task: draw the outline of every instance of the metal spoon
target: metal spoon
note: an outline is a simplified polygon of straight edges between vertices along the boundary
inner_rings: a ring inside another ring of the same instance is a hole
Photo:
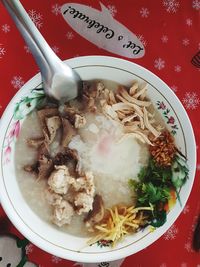
[[[41,72],[44,90],[47,95],[54,98],[58,100],[64,99],[69,100],[76,98],[82,88],[82,82],[80,76],[71,68],[62,62],[53,51],[47,43],[39,31],[26,12],[19,0],[1,0],[4,5],[14,21],[31,51]]]

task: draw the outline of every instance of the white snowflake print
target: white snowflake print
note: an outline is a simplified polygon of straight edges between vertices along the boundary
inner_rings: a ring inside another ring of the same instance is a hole
[[[0,46],[0,59],[5,55],[6,51],[4,47],[3,48],[1,43]]]
[[[174,68],[174,71],[178,73],[181,72],[182,69],[180,65],[176,65]]]
[[[72,40],[74,37],[74,36],[73,32],[69,31],[68,31],[66,35],[66,36],[68,40]]]
[[[144,37],[143,35],[139,34],[138,33],[137,37],[142,43],[145,47],[147,46],[147,42]]]
[[[149,12],[148,8],[146,8],[142,7],[140,10],[141,17],[144,18],[148,18],[150,12]]]
[[[57,4],[52,5],[52,7],[51,11],[53,14],[57,16],[58,15],[61,13],[61,6],[60,5],[56,3]]]
[[[169,13],[176,13],[180,5],[179,1],[173,0],[163,0],[163,6],[164,6],[166,11]]]
[[[159,266],[162,267],[167,267],[167,264],[165,263],[163,263]]]
[[[167,35],[163,35],[161,38],[162,43],[167,43],[169,39]]]
[[[190,209],[189,210],[189,205],[185,205],[184,209],[183,210],[183,214],[185,214],[189,213]]]
[[[187,267],[188,266],[187,263],[183,262],[184,263],[181,263],[180,267]]]
[[[168,241],[170,240],[174,240],[176,237],[178,233],[178,229],[175,224],[173,225],[169,228],[169,229],[164,235],[164,239]]]
[[[191,241],[189,241],[185,243],[184,247],[187,251],[188,252],[192,252],[192,245]]]
[[[197,10],[199,10],[200,8],[200,0],[193,0],[192,5],[193,8]]]
[[[25,250],[27,255],[33,252],[33,244],[29,243],[31,244],[28,244],[25,248]]]
[[[188,18],[186,20],[186,25],[191,26],[192,26],[193,22],[192,19]]]
[[[178,87],[176,85],[172,85],[170,88],[175,92],[179,91],[178,90]]]
[[[155,59],[154,63],[154,67],[159,70],[163,70],[161,69],[165,68],[165,61],[163,59],[159,58],[158,58],[156,59]]]
[[[57,264],[62,261],[62,259],[56,256],[54,256],[52,255],[51,261],[56,264]]]
[[[10,32],[10,26],[7,24],[3,24],[2,26],[2,30],[5,34],[6,33]]]
[[[31,19],[39,30],[43,25],[43,21],[42,23],[43,17],[40,13],[38,13],[34,10],[29,10],[28,13]]]
[[[194,110],[195,109],[199,106],[200,100],[198,97],[198,95],[194,92],[186,92],[185,96],[182,101],[183,101],[184,106],[185,104],[186,109],[190,110]]]
[[[24,84],[23,78],[20,76],[14,76],[11,81],[12,86],[16,89],[20,89]]]
[[[117,10],[115,6],[113,5],[108,5],[107,7],[110,13],[113,17],[117,14]]]
[[[58,48],[60,47],[54,46],[53,45],[52,49],[54,52],[54,53],[58,54],[60,49]]]
[[[185,38],[182,40],[182,43],[184,46],[188,46],[190,42],[191,41],[187,38]]]
[[[24,49],[28,55],[29,52],[30,54],[30,50],[29,46],[25,45],[24,44]]]

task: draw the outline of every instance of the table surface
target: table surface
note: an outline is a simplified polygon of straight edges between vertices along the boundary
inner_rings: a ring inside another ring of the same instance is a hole
[[[200,0],[158,0],[154,1],[144,0],[100,0],[109,11],[113,19],[122,24],[137,36],[144,46],[146,52],[142,58],[130,58],[121,56],[120,51],[109,52],[103,49],[106,39],[95,45],[96,34],[89,40],[86,33],[85,38],[73,29],[63,18],[60,12],[60,7],[67,2],[63,0],[45,0],[41,1],[21,0],[22,3],[35,23],[50,45],[61,59],[87,55],[104,55],[120,57],[129,60],[147,68],[165,81],[178,97],[187,111],[194,129],[197,145],[197,170],[193,188],[188,201],[180,216],[166,233],[158,240],[146,249],[119,262],[95,264],[91,266],[100,266],[165,267],[200,267],[200,253],[195,252],[192,247],[192,239],[194,230],[200,210],[200,199],[199,194],[200,182],[199,178],[200,172],[199,146],[200,142],[200,85],[199,81],[200,71],[198,64],[192,64],[191,60],[200,50]],[[7,105],[19,88],[39,71],[29,50],[3,6],[0,5],[0,75],[1,79],[0,102],[0,116]],[[61,266],[81,266],[81,264],[70,262],[48,254],[29,242],[25,247],[26,255],[25,266],[38,266],[42,267]],[[0,248],[2,248],[1,242],[6,241],[1,237],[10,234],[24,242],[24,238],[9,221],[1,207],[0,209]],[[89,6],[101,11],[100,2],[95,0],[77,0],[76,3]],[[4,250],[0,251],[0,257]]]

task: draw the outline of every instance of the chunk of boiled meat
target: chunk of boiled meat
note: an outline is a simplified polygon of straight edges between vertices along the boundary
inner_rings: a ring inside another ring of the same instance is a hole
[[[46,190],[45,191],[45,198],[49,204],[53,206],[58,205],[60,205],[63,198],[62,196],[58,194],[53,192],[52,190],[48,189]]]
[[[95,189],[94,182],[94,178],[92,173],[91,172],[87,172],[86,171],[85,176],[72,180],[71,186],[75,193],[74,198],[74,203],[76,212],[80,215],[83,213],[89,212],[92,208],[94,197]]]
[[[56,193],[61,194],[66,194],[71,184],[74,179],[72,176],[70,176],[68,169],[65,165],[60,165],[62,166],[55,166],[55,169],[51,174],[48,180],[48,184],[51,190]]]
[[[80,177],[72,181],[72,186],[76,192],[86,192],[86,194],[91,195],[93,199],[95,191],[94,181],[94,177],[92,173],[93,172],[86,172],[84,176],[82,177]]]
[[[89,195],[88,194],[84,192],[79,192],[81,193],[77,193],[74,200],[74,203],[77,214],[80,215],[83,213],[85,213],[89,212],[92,208],[93,202],[93,198],[94,200],[93,196]]]
[[[53,220],[52,218],[53,223],[60,227],[66,224],[70,224],[71,222],[71,220],[74,214],[74,210],[72,206],[69,202],[65,200],[61,200],[61,202],[57,205],[54,206],[53,215]]]

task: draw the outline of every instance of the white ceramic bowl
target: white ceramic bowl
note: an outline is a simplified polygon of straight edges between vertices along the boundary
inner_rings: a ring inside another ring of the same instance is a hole
[[[189,169],[189,179],[180,191],[181,207],[178,201],[167,217],[167,222],[161,227],[152,232],[148,228],[134,235],[128,237],[114,248],[104,247],[102,248],[96,245],[89,247],[85,247],[86,240],[83,238],[79,238],[60,231],[41,219],[35,214],[24,200],[15,177],[14,159],[15,143],[19,128],[23,120],[16,120],[14,116],[14,106],[22,99],[27,96],[31,97],[31,90],[41,84],[41,78],[39,74],[35,76],[22,87],[10,102],[2,117],[0,128],[0,192],[1,202],[9,218],[19,231],[28,239],[43,250],[62,258],[83,262],[91,262],[110,261],[125,257],[135,253],[145,248],[154,242],[165,233],[167,229],[171,226],[180,214],[190,194],[193,183],[195,173],[196,157],[195,140],[190,121],[182,105],[176,96],[167,85],[154,74],[142,67],[124,60],[111,57],[91,56],[72,59],[65,61],[79,73],[83,80],[100,79],[105,79],[112,80],[121,84],[130,85],[134,79],[143,80],[149,84],[148,89],[148,94],[156,108],[162,103],[165,105],[159,111],[167,122],[170,117],[173,118],[171,122],[167,124],[169,131],[175,131],[176,144],[187,157]],[[22,117],[27,113],[21,107]],[[163,113],[167,110],[168,119],[165,118]]]

